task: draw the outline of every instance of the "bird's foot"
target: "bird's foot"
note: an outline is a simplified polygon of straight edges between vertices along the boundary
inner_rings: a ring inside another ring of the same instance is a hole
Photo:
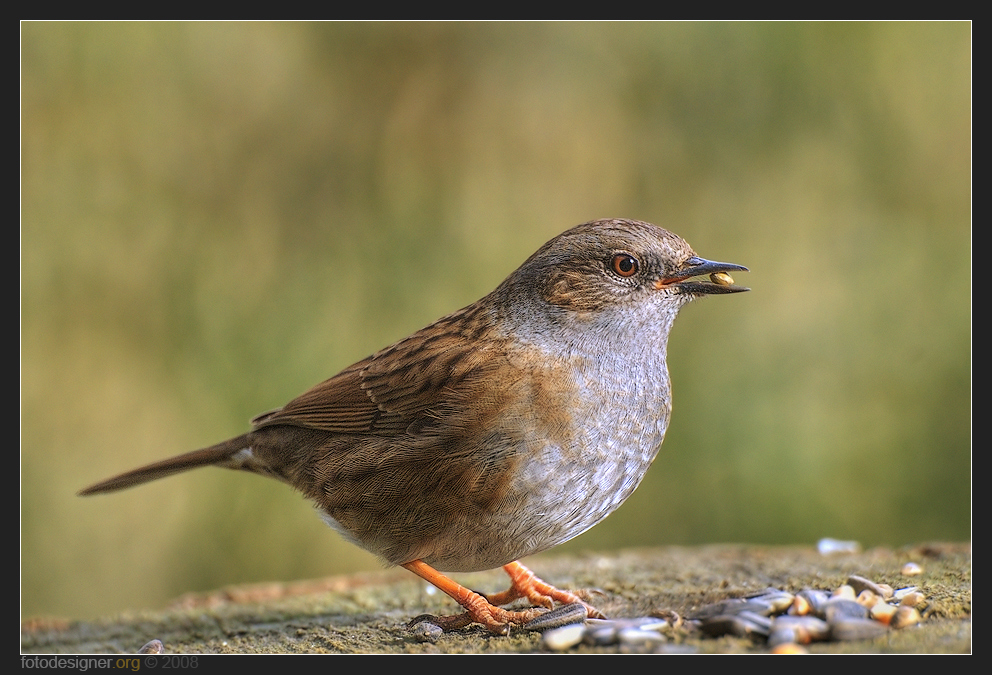
[[[426,620],[447,631],[462,628],[472,623],[481,624],[493,633],[507,635],[512,625],[524,625],[553,608],[555,601],[569,605],[580,604],[589,618],[606,618],[603,614],[571,592],[563,591],[543,582],[524,566],[516,562],[503,566],[511,579],[511,586],[508,590],[487,597],[466,588],[419,560],[402,565],[443,591],[467,610],[460,614],[448,616],[419,616],[410,625]],[[523,597],[537,606],[522,610],[507,610],[498,606]]]
[[[607,618],[599,610],[585,602],[577,593],[556,588],[540,579],[530,570],[518,562],[513,562],[502,567],[511,579],[511,587],[506,591],[487,595],[486,599],[494,605],[505,605],[517,599],[525,598],[534,605],[550,610],[554,608],[554,601],[564,605],[579,604],[587,610],[587,617],[603,619]]]

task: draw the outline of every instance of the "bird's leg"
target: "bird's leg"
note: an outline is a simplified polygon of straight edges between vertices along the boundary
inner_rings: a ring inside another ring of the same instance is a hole
[[[540,579],[528,568],[515,561],[502,567],[511,579],[511,587],[506,591],[487,595],[486,600],[495,605],[504,605],[520,598],[525,598],[534,605],[552,609],[554,601],[564,604],[579,604],[586,608],[588,618],[607,618],[600,611],[586,603],[574,593],[556,588]]]
[[[464,614],[438,617],[431,617],[430,621],[445,630],[451,630],[461,628],[474,622],[481,624],[494,633],[504,635],[509,633],[510,626],[514,624],[523,624],[543,613],[545,609],[535,608],[518,611],[509,611],[493,605],[483,596],[457,583],[420,560],[415,560],[401,565],[430,583],[448,595],[466,610]]]
[[[560,590],[540,580],[527,568],[516,562],[503,566],[511,579],[511,587],[507,591],[486,597],[461,585],[418,559],[402,565],[451,597],[467,611],[463,614],[431,618],[431,622],[446,630],[454,630],[475,622],[498,634],[507,634],[511,625],[524,624],[552,608],[554,600],[566,604],[578,603],[586,608],[587,616],[594,618],[606,618],[599,611],[588,605],[572,593]],[[539,607],[522,610],[505,610],[498,606],[519,598],[526,598]]]

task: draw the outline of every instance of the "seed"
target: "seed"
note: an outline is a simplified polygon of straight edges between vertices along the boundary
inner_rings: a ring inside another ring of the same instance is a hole
[[[797,644],[799,640],[796,630],[790,626],[783,626],[773,625],[773,628],[768,638],[768,646],[774,649],[786,644]]]
[[[833,593],[831,597],[833,599],[840,599],[855,600],[856,594],[853,587],[848,584],[846,584],[837,588]]]
[[[814,641],[828,640],[830,633],[830,627],[827,622],[812,616],[781,616],[774,619],[772,626],[773,631],[786,630],[792,631],[795,642],[804,644]]]
[[[836,640],[854,640],[871,639],[879,636],[885,634],[887,629],[884,624],[868,619],[860,619],[850,618],[835,622],[831,622],[831,636]]]
[[[408,628],[414,639],[420,642],[433,642],[440,638],[443,633],[443,629],[439,626],[428,621],[420,621]]]
[[[855,575],[850,575],[846,584],[853,588],[855,592],[859,594],[864,590],[868,590],[875,594],[884,598],[891,597],[890,591],[887,596],[883,586],[863,577]]]
[[[645,630],[631,627],[620,630],[617,634],[617,638],[620,644],[625,645],[634,645],[644,647],[650,647],[664,642],[665,638],[658,632],[650,630]]]
[[[676,612],[670,609],[653,610],[648,618],[657,621],[664,621],[670,626],[677,628],[683,627],[683,618]]]
[[[829,538],[825,538],[818,541],[817,546],[819,552],[824,555],[840,553],[854,553],[860,551],[860,544],[856,541],[845,541]]]
[[[730,634],[741,637],[754,636],[761,636],[766,637],[770,632],[771,620],[765,617],[750,611],[743,611],[737,614],[724,614],[707,618],[700,625],[701,630],[708,635],[716,637]]]
[[[722,272],[716,272],[711,274],[710,275],[710,280],[714,283],[718,285],[727,286],[732,285],[734,282],[733,278],[728,273]]]
[[[901,568],[901,573],[906,576],[914,576],[922,574],[923,570],[919,564],[912,562],[908,562]]]
[[[164,646],[163,642],[157,639],[154,639],[142,646],[138,652],[140,654],[160,654],[164,652]]]
[[[868,616],[868,609],[855,601],[842,598],[834,598],[827,602],[824,609],[826,620],[831,623],[846,618],[852,618],[863,619]]]
[[[747,598],[747,609],[767,616],[784,612],[793,604],[794,597],[791,593],[771,588],[760,594]]]
[[[803,616],[812,613],[812,608],[811,603],[804,596],[797,594],[794,599],[793,605],[788,610],[789,615]]]
[[[572,604],[562,605],[550,611],[541,614],[524,624],[524,628],[528,630],[541,631],[548,629],[562,627],[570,624],[581,623],[586,619],[587,611],[585,607],[578,603],[570,603]]]
[[[899,604],[903,606],[917,607],[924,602],[925,598],[924,594],[917,591],[913,591],[902,596]]]
[[[883,602],[882,598],[880,596],[868,589],[864,589],[857,595],[856,602],[869,609],[876,604]]]
[[[542,638],[542,642],[546,648],[556,651],[564,651],[581,642],[586,629],[584,624],[579,623],[575,623],[566,626],[549,630],[543,633]]]
[[[886,625],[890,625],[897,610],[897,606],[880,603],[870,608],[870,617],[875,620]]]
[[[829,599],[829,594],[825,591],[814,589],[805,589],[796,594],[797,600],[801,599],[804,602],[797,605],[795,614],[810,613],[818,615],[822,615],[824,605]],[[805,612],[801,611],[805,608]]]
[[[802,646],[794,643],[781,643],[773,647],[771,651],[773,654],[784,655],[796,655],[807,654],[808,650]]]
[[[586,644],[597,645],[607,645],[614,644],[617,640],[617,635],[618,631],[614,622],[608,622],[603,624],[592,623],[591,625],[587,626],[582,639]]]
[[[891,621],[891,626],[897,629],[919,624],[922,619],[919,613],[914,607],[904,606],[899,606]]]

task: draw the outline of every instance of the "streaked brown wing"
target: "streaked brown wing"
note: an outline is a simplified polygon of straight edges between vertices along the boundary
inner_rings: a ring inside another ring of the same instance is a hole
[[[299,396],[280,409],[261,415],[252,421],[255,428],[279,425],[290,425],[337,433],[393,434],[434,424],[442,410],[476,395],[484,395],[489,374],[495,372],[497,364],[504,355],[501,341],[479,340],[486,327],[476,318],[480,307],[476,304],[441,319],[433,324],[357,363]],[[481,345],[487,347],[466,349],[466,345]],[[469,372],[474,376],[466,381]]]

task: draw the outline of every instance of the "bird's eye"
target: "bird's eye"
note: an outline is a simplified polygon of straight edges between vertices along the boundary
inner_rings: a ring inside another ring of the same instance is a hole
[[[630,277],[636,274],[639,269],[639,264],[637,259],[631,255],[626,253],[617,253],[612,258],[610,262],[610,269],[614,272],[622,277]]]

